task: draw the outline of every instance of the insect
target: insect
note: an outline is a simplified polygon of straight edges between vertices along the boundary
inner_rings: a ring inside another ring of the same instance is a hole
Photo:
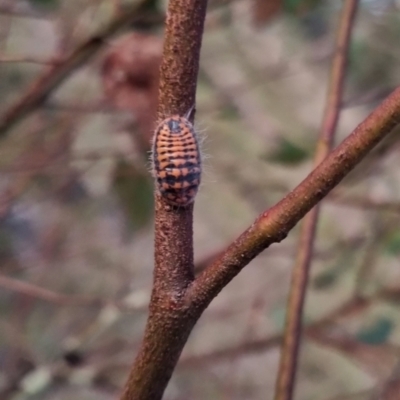
[[[201,179],[201,156],[197,137],[193,126],[188,118],[192,109],[187,116],[183,117],[176,115],[167,118],[160,123],[157,128],[154,135],[152,154],[153,168],[153,172],[156,179],[156,187],[159,193],[166,199],[168,203],[174,206],[185,206],[193,202],[198,190]]]

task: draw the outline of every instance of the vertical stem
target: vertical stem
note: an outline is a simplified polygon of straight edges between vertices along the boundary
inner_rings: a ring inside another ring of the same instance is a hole
[[[275,395],[275,400],[291,400],[293,397],[302,327],[302,317],[305,297],[315,238],[317,222],[319,216],[320,206],[318,205],[306,215],[301,230],[297,257],[293,270],[288,305],[283,345],[279,370],[277,379]],[[331,150],[333,143],[339,117],[345,77],[350,39],[359,0],[345,0],[342,11],[338,28],[336,42],[336,49],[332,64],[327,100],[314,160],[314,166],[318,166],[327,156]]]
[[[155,225],[155,264],[153,288],[150,303],[150,310],[143,341],[131,371],[121,400],[154,400],[161,399],[165,389],[188,337],[201,312],[188,304],[185,299],[186,290],[194,278],[193,268],[193,205],[180,208],[174,208],[167,204],[162,197],[156,194]],[[206,10],[207,0],[170,0],[167,12],[165,37],[162,63],[160,69],[159,105],[158,114],[159,120],[174,114],[184,115],[195,103],[196,88],[199,65],[199,60]]]

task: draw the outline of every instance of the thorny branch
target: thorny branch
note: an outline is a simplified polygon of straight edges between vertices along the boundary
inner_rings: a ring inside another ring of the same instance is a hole
[[[277,379],[275,395],[275,400],[290,400],[293,396],[301,335],[302,318],[307,285],[320,209],[320,205],[316,205],[305,218],[301,230],[298,251],[293,271],[288,303],[284,340],[281,355],[280,365]],[[335,47],[336,51],[333,59],[325,112],[317,145],[314,161],[314,166],[318,166],[331,150],[339,118],[345,78],[351,34],[358,6],[358,0],[344,0]]]

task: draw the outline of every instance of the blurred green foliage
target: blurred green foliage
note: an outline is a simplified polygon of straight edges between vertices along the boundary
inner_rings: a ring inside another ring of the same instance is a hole
[[[398,256],[400,253],[400,231],[398,230],[396,231],[391,233],[387,239],[384,248],[385,253],[392,256]]]
[[[305,150],[292,142],[282,137],[279,140],[279,144],[276,150],[270,154],[264,157],[269,161],[281,164],[290,165],[296,165],[300,163],[309,158],[309,153]]]
[[[325,271],[315,277],[312,282],[312,285],[314,289],[321,290],[327,289],[334,285],[337,282],[338,274],[337,270],[331,269],[332,270]]]
[[[57,7],[59,4],[59,0],[29,0],[29,1],[33,6],[42,7]]]
[[[311,284],[314,290],[326,290],[331,288],[335,285],[340,283],[339,280],[343,278],[345,274],[349,273],[351,269],[351,266],[355,265],[354,248],[351,244],[347,247],[343,247],[342,252],[338,253],[336,258],[334,262],[330,266],[326,266],[321,272],[314,277]]]
[[[224,104],[224,105],[219,111],[219,117],[222,119],[230,121],[230,120],[235,119],[240,119],[240,116],[237,109],[231,104]]]
[[[283,5],[285,11],[291,13],[296,14],[305,12],[309,11],[321,3],[321,0],[284,0]]]
[[[377,83],[382,84],[386,84],[388,79],[390,76],[389,72],[392,64],[390,55],[386,52],[381,52],[374,48],[363,39],[358,40],[353,40],[350,53],[350,66],[349,70],[351,81],[359,90],[368,89],[376,86]],[[373,58],[374,59],[373,63],[365,61]]]
[[[9,232],[5,228],[3,223],[0,229],[0,261],[1,259],[4,264],[4,260],[12,256],[12,239],[10,236]]]
[[[154,201],[153,200],[153,183],[148,174],[145,175],[135,170],[134,166],[123,161],[120,161],[115,171],[114,188],[120,200],[125,212],[127,225],[130,230],[134,231],[143,227],[149,222],[153,214]]]
[[[393,321],[386,317],[381,317],[374,321],[374,323],[368,326],[361,329],[356,336],[358,340],[364,343],[372,345],[378,345],[386,342],[394,328],[395,327]]]

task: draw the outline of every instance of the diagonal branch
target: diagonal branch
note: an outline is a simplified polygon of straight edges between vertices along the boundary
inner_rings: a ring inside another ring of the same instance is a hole
[[[400,122],[400,88],[398,88],[334,151],[296,188],[275,206],[261,214],[251,227],[247,230],[213,263],[195,278],[193,272],[193,244],[192,231],[193,205],[176,209],[170,206],[156,193],[155,238],[155,264],[154,281],[149,314],[143,341],[128,378],[121,400],[157,400],[161,398],[182,350],[195,323],[212,300],[250,261],[271,244],[283,240],[291,229],[355,167],[368,152]],[[168,6],[164,50],[160,78],[160,98],[158,114],[159,120],[174,114],[183,115],[194,105],[198,66],[207,0],[170,0]]]
[[[71,73],[90,59],[102,48],[106,40],[133,22],[143,18],[147,9],[153,2],[153,0],[141,0],[109,23],[109,25],[96,35],[88,40],[77,48],[66,58],[62,61],[58,62],[40,76],[34,81],[21,98],[0,116],[0,137],[5,136],[8,130],[16,124],[20,120],[24,118],[40,106],[55,89],[60,86]]]
[[[277,204],[260,215],[256,220],[220,257],[198,276],[189,289],[186,295],[186,301],[200,308],[205,309],[215,296],[254,258],[273,243],[282,241],[293,227],[355,167],[379,141],[389,134],[400,121],[400,88],[398,88],[379,106],[312,172],[308,176],[305,180]]]
[[[292,278],[287,309],[286,323],[279,370],[277,379],[275,396],[275,400],[290,400],[293,396],[301,335],[303,309],[313,251],[317,225],[320,211],[320,203],[304,218],[300,235],[298,251],[292,274]],[[335,47],[336,51],[333,59],[329,86],[325,111],[314,158],[314,166],[318,166],[328,155],[332,147],[340,113],[340,109],[344,88],[345,75],[347,64],[351,33],[357,10],[358,0],[344,0],[343,7],[337,33],[336,43]]]

